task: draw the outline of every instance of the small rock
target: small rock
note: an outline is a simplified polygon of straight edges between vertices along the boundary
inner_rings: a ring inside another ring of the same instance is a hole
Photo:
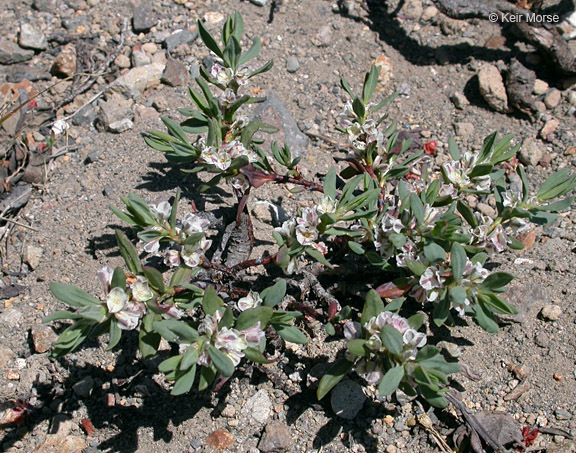
[[[295,57],[291,56],[287,58],[286,63],[286,70],[290,73],[294,73],[298,71],[300,67],[299,60]]]
[[[77,111],[71,121],[73,125],[78,126],[89,128],[92,126],[96,118],[96,110],[92,104],[88,105],[84,106],[81,110]]]
[[[349,420],[355,419],[365,403],[366,399],[362,386],[356,382],[351,380],[345,380],[335,386],[331,393],[331,405],[333,410],[338,417]]]
[[[184,86],[188,84],[190,79],[190,75],[185,64],[177,60],[169,59],[167,63],[160,81],[170,86]]]
[[[143,51],[141,44],[137,44],[132,48],[131,60],[132,66],[136,68],[148,65],[151,63],[151,59],[145,51]]]
[[[532,166],[536,166],[542,157],[543,153],[537,143],[531,139],[527,139],[522,145],[519,152],[519,159],[523,164]]]
[[[72,386],[74,393],[81,399],[88,398],[92,392],[94,385],[94,379],[90,376],[86,376]]]
[[[6,347],[2,347],[1,349],[0,347],[0,369],[4,369],[11,359],[12,360],[14,357],[14,353],[11,349]]]
[[[23,315],[21,311],[14,308],[6,308],[0,315],[0,323],[8,328],[12,328],[17,327],[21,323],[23,319]]]
[[[268,202],[264,201],[260,201],[255,203],[251,213],[259,220],[266,223],[270,224],[273,219],[272,211],[270,206]]]
[[[24,262],[33,270],[37,268],[39,264],[44,251],[39,247],[29,245],[26,248],[23,257]]]
[[[87,446],[86,440],[79,436],[73,436],[47,435],[45,439],[35,451],[35,453],[77,453],[83,451]]]
[[[568,101],[571,105],[576,107],[576,91],[572,91],[568,93],[567,99]]]
[[[501,317],[506,320],[512,319],[516,322],[523,323],[535,318],[538,313],[547,302],[547,297],[541,286],[534,283],[529,283],[521,285],[513,282],[507,286],[505,298],[510,304],[517,308],[519,313],[516,315],[502,315]]]
[[[294,440],[288,427],[284,423],[278,422],[272,422],[267,425],[258,445],[258,449],[263,453],[279,453],[289,450]]]
[[[133,12],[132,23],[133,29],[135,33],[147,32],[158,23],[158,18],[155,12],[150,6],[146,5],[139,5],[134,7]]]
[[[572,414],[569,412],[560,408],[557,408],[554,412],[555,415],[558,420],[569,420],[572,418]]]
[[[464,137],[471,136],[474,132],[474,126],[472,123],[464,122],[456,122],[454,125],[454,129],[457,136]]]
[[[68,77],[72,75],[76,72],[77,64],[77,56],[75,47],[70,44],[63,47],[61,51],[57,56],[54,61],[50,72],[54,75],[64,77]]]
[[[438,13],[438,9],[434,6],[432,5],[427,7],[423,10],[421,17],[420,18],[420,19],[425,22],[429,21],[436,17]]]
[[[455,92],[450,98],[450,99],[456,108],[462,110],[471,103],[469,101],[463,93],[459,92]]]
[[[6,77],[7,82],[16,83],[22,82],[25,79],[31,82],[41,80],[51,80],[51,76],[48,72],[38,69],[40,68],[31,67],[23,65],[15,65],[10,68],[9,72]]]
[[[506,113],[508,110],[508,100],[504,84],[503,79],[497,67],[492,65],[486,65],[479,71],[478,76],[480,93],[488,104],[495,110],[502,113]]]
[[[124,118],[120,120],[109,124],[107,129],[109,132],[116,133],[121,133],[129,130],[133,128],[135,126],[134,125],[133,121],[127,118]]]
[[[157,111],[152,107],[148,107],[140,105],[136,107],[135,112],[134,122],[138,124],[139,123],[143,123],[147,121],[159,119],[159,115]]]
[[[576,154],[576,146],[570,146],[564,151],[564,155],[568,156]]]
[[[111,87],[111,91],[120,93],[129,98],[133,99],[141,95],[144,91],[158,86],[165,67],[165,65],[160,63],[152,63],[152,64],[132,69],[115,81]]]
[[[204,14],[203,18],[205,22],[211,25],[215,25],[220,23],[224,21],[225,17],[223,13],[215,11],[211,11]]]
[[[550,340],[546,332],[542,331],[539,331],[534,338],[534,340],[535,344],[543,348],[547,348],[550,344]]]
[[[142,47],[145,52],[151,55],[155,54],[158,50],[158,46],[154,43],[152,42],[148,42],[144,44],[143,43]]]
[[[534,101],[532,105],[534,108],[536,112],[542,113],[546,112],[547,108],[544,102],[540,101],[536,100],[538,101]]]
[[[536,79],[534,83],[533,92],[533,94],[537,95],[541,95],[547,92],[549,88],[549,87],[548,83],[540,79]]]
[[[268,0],[251,0],[249,1],[253,4],[261,7],[266,6],[266,5],[268,2]]]
[[[383,91],[388,85],[393,76],[393,67],[391,59],[385,55],[380,55],[374,60],[373,64],[380,67],[380,72],[378,80],[378,84],[377,91]]]
[[[215,431],[208,436],[205,441],[207,445],[214,448],[218,450],[222,450],[229,449],[234,443],[234,437],[231,433],[223,429]]]
[[[56,7],[55,0],[34,0],[33,7],[35,9],[38,11],[43,12],[54,12]]]
[[[576,441],[571,440],[567,440],[557,445],[550,445],[546,450],[547,453],[576,453]]]
[[[35,324],[31,329],[31,335],[33,343],[34,349],[37,353],[41,354],[47,352],[51,347],[53,343],[58,337],[56,333],[48,326],[41,324]]]
[[[551,88],[548,92],[545,97],[544,100],[545,105],[550,109],[552,109],[556,107],[560,102],[561,98],[561,91],[555,88]]]
[[[541,138],[548,141],[552,141],[554,138],[554,133],[560,124],[558,119],[552,119],[547,121],[546,121],[539,134]]]
[[[242,420],[246,420],[250,423],[255,424],[266,424],[272,413],[272,404],[268,392],[264,389],[260,390],[250,398],[249,398],[241,409],[240,413],[240,417]]]
[[[559,305],[550,304],[545,306],[544,306],[541,312],[541,316],[545,319],[550,321],[554,321],[559,320],[562,314],[562,309]]]
[[[323,25],[318,31],[312,41],[316,47],[327,47],[331,44],[332,40],[332,27],[329,25]]]
[[[21,26],[19,36],[19,44],[21,47],[26,48],[37,50],[43,50],[47,49],[48,45],[47,40],[44,34],[39,30],[35,28],[31,25],[26,23],[22,23]]]
[[[120,124],[123,120],[131,120],[133,116],[132,110],[133,102],[131,99],[127,99],[117,93],[113,93],[106,102],[104,102],[100,105],[100,109],[98,113],[97,126],[101,129],[113,132],[123,132],[118,130],[119,128],[126,127],[128,123]]]
[[[193,42],[198,36],[197,30],[192,31],[188,29],[183,30],[178,30],[164,40],[164,44],[166,48],[169,52],[173,51],[175,48],[183,44],[189,44]]]
[[[131,64],[131,61],[129,57],[123,54],[120,54],[115,60],[114,62],[117,67],[121,69],[123,69],[130,68]]]
[[[7,65],[19,63],[32,59],[34,55],[34,51],[32,50],[22,48],[13,42],[9,40],[4,38],[0,38],[0,64],[3,64]]]
[[[272,125],[280,130],[273,139],[278,142],[278,146],[288,145],[292,153],[293,157],[300,156],[304,153],[308,145],[309,140],[307,136],[300,131],[297,124],[283,103],[272,90],[268,95],[265,102],[261,103],[255,110],[252,117],[253,120],[259,120]],[[264,147],[268,146],[270,141],[269,133],[263,136],[266,141]]]
[[[423,6],[421,0],[407,0],[404,4],[402,11],[407,18],[415,20],[420,20],[423,13]]]

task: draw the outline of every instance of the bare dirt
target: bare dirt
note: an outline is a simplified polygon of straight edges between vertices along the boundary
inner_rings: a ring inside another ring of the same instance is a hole
[[[98,130],[90,123],[71,126],[70,139],[78,148],[55,160],[47,182],[36,182],[34,193],[17,220],[28,227],[13,226],[4,243],[2,288],[18,284],[27,288],[15,297],[5,297],[0,307],[0,408],[11,409],[19,398],[27,406],[22,423],[0,426],[1,451],[174,452],[213,451],[231,441],[224,451],[245,452],[272,451],[269,437],[279,436],[286,445],[282,451],[353,452],[441,452],[432,434],[414,420],[421,408],[415,402],[380,399],[370,394],[360,414],[352,421],[336,417],[327,398],[319,404],[307,384],[310,367],[333,356],[336,344],[327,343],[320,328],[309,329],[314,336],[308,346],[288,349],[283,359],[270,370],[244,368],[218,393],[192,391],[186,396],[170,397],[166,381],[156,372],[157,361],[137,360],[135,337],[110,353],[97,341],[60,360],[49,358],[36,342],[50,343],[55,334],[41,324],[42,317],[64,307],[47,291],[51,281],[73,284],[97,296],[100,291],[95,272],[104,266],[122,265],[114,242],[114,229],[127,227],[112,214],[108,206],[121,207],[120,197],[135,193],[151,202],[170,198],[179,186],[184,197],[206,210],[234,204],[227,188],[199,195],[195,178],[185,175],[144,144],[142,132],[163,128],[158,115],[179,118],[176,108],[188,106],[185,86],[171,87],[163,84],[137,95],[132,111],[140,111],[131,130],[118,134]],[[575,165],[576,155],[573,151],[576,120],[570,101],[575,92],[532,48],[516,41],[510,28],[483,21],[454,21],[438,13],[429,18],[414,19],[413,10],[396,2],[353,3],[352,15],[343,14],[328,0],[286,0],[262,7],[234,0],[178,2],[151,2],[160,21],[150,32],[134,33],[129,26],[121,53],[129,57],[135,44],[155,43],[161,53],[163,39],[177,29],[186,29],[208,13],[242,12],[249,37],[260,36],[264,43],[259,62],[274,59],[275,69],[256,80],[253,86],[258,97],[274,91],[287,107],[302,131],[329,136],[338,142],[345,140],[334,130],[344,99],[339,80],[343,75],[357,91],[364,74],[375,59],[383,55],[390,59],[391,77],[379,95],[403,92],[387,110],[402,130],[417,130],[419,143],[437,139],[437,162],[447,159],[447,139],[454,135],[463,148],[479,148],[484,137],[494,131],[514,134],[516,141],[530,141],[542,154],[526,171],[536,186],[555,170]],[[539,434],[534,444],[550,451],[568,451],[566,435],[576,435],[576,310],[575,306],[576,214],[568,211],[553,226],[532,228],[534,244],[525,251],[498,255],[494,266],[518,276],[507,295],[520,309],[519,319],[503,321],[500,334],[488,334],[472,323],[456,326],[451,352],[467,365],[469,372],[456,375],[453,382],[470,410],[504,410],[523,427],[562,429],[566,434]],[[0,34],[15,40],[22,22],[35,24],[47,37],[61,34],[110,53],[118,43],[123,18],[132,18],[132,4],[116,0],[7,1],[0,12]],[[562,91],[559,103],[530,118],[519,113],[497,113],[489,107],[478,91],[477,73],[487,63],[503,68],[515,57],[523,61],[543,80]],[[332,157],[343,155],[323,141],[311,140],[301,165],[307,177],[316,178],[333,165]],[[255,191],[255,199],[270,201],[288,212],[314,198],[295,197],[281,186],[266,186]],[[24,66],[47,74],[61,46],[55,37]],[[193,68],[208,54],[198,39],[173,51],[171,57]],[[460,425],[451,410],[433,412],[437,433],[451,442],[454,429]],[[257,251],[274,248],[266,213],[256,213]],[[76,106],[81,105],[120,75],[116,62],[110,75],[102,76]],[[544,140],[538,134],[547,120],[559,120],[555,133]],[[66,94],[54,89],[39,98],[46,104],[56,103]],[[540,313],[548,305],[559,306],[557,319],[551,320]],[[458,91],[470,101],[459,110],[450,99]],[[50,76],[33,83],[40,90],[58,79]],[[295,57],[299,66],[294,73],[286,69],[288,57]],[[14,70],[13,65],[0,66],[0,81]],[[62,21],[75,19],[79,24],[64,30]],[[36,264],[25,257],[28,252],[39,255]],[[449,339],[446,331],[438,331],[437,340]],[[214,441],[217,429],[230,433]],[[405,4],[429,6],[428,1]],[[88,40],[78,39],[81,34],[94,36]]]

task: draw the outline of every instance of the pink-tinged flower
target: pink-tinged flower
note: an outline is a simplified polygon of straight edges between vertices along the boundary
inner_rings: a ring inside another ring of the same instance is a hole
[[[98,278],[100,281],[102,285],[104,292],[105,296],[109,293],[113,274],[113,269],[107,266],[104,267],[97,272]]]
[[[366,347],[367,347],[371,350],[376,352],[384,350],[381,339],[378,334],[374,334],[369,337],[369,338],[366,343]]]
[[[200,324],[198,328],[198,332],[202,335],[207,335],[205,336],[212,337],[216,333],[218,329],[218,325],[223,316],[222,311],[218,310],[212,315],[206,315],[204,319]]]
[[[145,252],[153,254],[157,253],[160,247],[160,238],[158,238],[150,241],[145,244],[143,248]]]
[[[233,79],[234,73],[232,69],[224,67],[218,63],[214,63],[211,69],[211,76],[218,81],[217,82],[221,84],[226,85]]]
[[[245,349],[247,345],[245,340],[236,329],[224,327],[214,335],[214,345],[219,349],[236,350],[240,350]]]
[[[499,252],[506,250],[509,242],[511,242],[506,233],[501,225],[497,225],[494,229],[487,237],[487,239],[489,242],[488,246],[494,249]]]
[[[384,375],[383,368],[381,364],[373,361],[368,361],[365,359],[361,359],[355,367],[355,371],[370,385],[375,385],[379,383],[382,379]]]
[[[426,290],[419,285],[415,285],[412,289],[409,295],[413,298],[418,302],[423,304],[423,303],[427,301],[426,294]]]
[[[182,228],[184,232],[188,235],[195,233],[204,232],[209,226],[210,222],[197,214],[193,213],[188,213],[183,217],[182,224]]]
[[[474,178],[475,190],[483,192],[487,192],[490,191],[492,179],[489,175],[483,175],[485,176],[481,176]]]
[[[57,120],[53,125],[51,129],[51,133],[56,136],[58,136],[62,134],[67,131],[70,127],[68,123],[64,120]]]
[[[465,286],[471,287],[479,285],[488,277],[489,273],[487,269],[483,268],[482,264],[477,262],[473,264],[468,258],[467,260],[464,271],[463,281],[465,282]]]
[[[434,223],[440,214],[439,210],[427,204],[423,207],[425,208],[424,217],[421,227],[425,230],[429,230],[434,228]]]
[[[148,206],[151,212],[156,218],[158,221],[162,222],[166,220],[170,217],[171,209],[171,205],[167,201],[163,201],[156,205],[152,204]]]
[[[261,324],[259,320],[255,325],[248,329],[239,332],[244,336],[244,340],[245,340],[248,347],[258,348],[263,338],[265,338],[265,333],[261,328]]]
[[[415,329],[409,328],[404,332],[403,337],[403,342],[407,345],[411,346],[415,348],[420,348],[424,346],[427,342],[427,338],[425,334],[421,332],[417,332]]]
[[[460,188],[466,188],[470,184],[470,180],[460,162],[456,161],[452,161],[444,164],[442,166],[443,171],[446,177],[455,187]]]
[[[437,265],[429,266],[421,276],[419,280],[420,286],[426,290],[426,291],[430,291],[434,289],[442,288],[445,281],[445,278],[441,275],[444,270]]]
[[[240,175],[235,176],[230,179],[230,183],[232,186],[234,188],[242,193],[244,193],[249,189],[250,185],[248,180],[245,176],[240,174]]]
[[[236,101],[236,95],[232,89],[228,88],[227,88],[218,96],[219,100],[224,104],[230,105]]]
[[[248,295],[239,299],[237,303],[237,307],[240,311],[244,311],[258,306],[262,304],[262,300],[258,292],[249,291]]]
[[[352,321],[348,321],[344,324],[343,328],[343,332],[346,339],[350,341],[350,340],[357,339],[361,337],[361,324],[358,322]]]
[[[337,202],[333,199],[327,196],[324,196],[323,198],[317,206],[316,209],[319,214],[324,214],[326,213],[331,214],[336,212]]]
[[[137,276],[136,280],[132,283],[131,287],[132,291],[132,298],[139,302],[144,302],[154,297],[154,293],[152,291],[149,287],[148,281],[145,277]]]
[[[502,195],[502,203],[504,207],[509,207],[513,208],[517,206],[522,202],[523,196],[521,192],[513,190],[506,190]]]
[[[382,232],[385,233],[393,232],[396,233],[401,233],[404,228],[402,221],[390,213],[386,212],[383,217],[380,226]]]
[[[297,225],[295,229],[297,241],[302,245],[309,246],[313,245],[315,240],[318,238],[318,231],[315,226]]]
[[[317,243],[313,243],[312,246],[314,248],[323,255],[326,255],[328,252],[328,248],[324,242],[319,242]]]
[[[451,184],[442,184],[438,194],[439,197],[443,197],[448,196],[452,198],[452,199],[456,199],[458,196],[458,191],[454,186],[454,185],[450,183]]]
[[[123,330],[131,330],[135,329],[138,325],[140,320],[144,315],[146,311],[146,306],[140,302],[130,301],[122,311],[115,313],[115,317],[119,322],[118,326]]]
[[[294,219],[290,219],[285,221],[284,221],[281,227],[279,227],[275,228],[275,231],[286,238],[291,238],[294,232],[295,223]]]
[[[234,76],[235,78],[236,83],[240,86],[242,86],[246,84],[248,80],[249,72],[247,67],[240,67],[236,72]]]
[[[180,253],[178,250],[170,249],[165,252],[164,259],[164,264],[170,267],[176,267],[180,265]]]
[[[111,290],[108,294],[106,301],[107,306],[110,313],[117,313],[124,309],[124,307],[129,303],[129,298],[124,289],[117,287]]]

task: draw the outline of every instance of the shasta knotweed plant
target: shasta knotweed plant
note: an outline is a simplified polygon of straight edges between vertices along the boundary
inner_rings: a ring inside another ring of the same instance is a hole
[[[488,264],[492,254],[524,247],[516,237],[532,223],[545,224],[553,220],[556,212],[570,207],[574,197],[564,197],[576,187],[576,178],[565,169],[548,178],[539,190],[532,191],[522,166],[517,166],[517,182],[508,184],[513,165],[507,164],[516,154],[520,145],[512,146],[512,136],[488,135],[479,151],[461,151],[452,139],[448,145],[451,160],[438,168],[425,150],[416,150],[410,140],[400,140],[395,123],[384,125],[388,117],[380,112],[395,96],[373,103],[380,70],[374,66],[367,73],[359,96],[343,78],[340,84],[351,98],[344,106],[338,130],[347,135],[349,152],[335,160],[345,165],[328,170],[321,183],[305,179],[299,170],[300,156],[294,156],[288,146],[263,148],[262,133],[275,133],[275,128],[242,115],[245,105],[259,101],[245,92],[250,79],[272,68],[271,61],[255,70],[250,63],[259,53],[260,43],[257,37],[245,53],[242,48],[243,22],[238,13],[225,21],[220,42],[199,22],[199,35],[217,61],[196,80],[199,90],[188,89],[193,108],[179,110],[187,118],[180,123],[164,117],[167,132],[151,131],[145,142],[188,172],[207,172],[213,175],[199,190],[204,191],[226,182],[237,196],[235,220],[226,228],[251,243],[243,258],[231,264],[221,260],[211,214],[195,210],[180,216],[180,190],[171,201],[152,205],[134,194],[122,199],[126,210],[112,208],[115,214],[133,227],[140,244],[138,249],[123,232],[117,231],[118,245],[128,270],[104,268],[98,273],[104,289],[99,299],[71,286],[55,283],[50,286],[55,297],[76,309],[50,315],[45,321],[69,319],[73,322],[56,341],[53,354],[58,357],[78,348],[85,339],[109,333],[109,350],[118,345],[125,331],[137,331],[143,358],[167,355],[162,339],[173,345],[171,353],[158,367],[174,383],[172,394],[186,393],[196,383],[199,389],[220,388],[243,360],[267,363],[271,339],[304,344],[309,339],[302,329],[311,315],[324,322],[326,335],[344,339],[342,354],[319,383],[318,398],[324,397],[343,377],[352,372],[387,396],[399,389],[441,408],[448,403],[443,395],[449,384],[448,376],[460,370],[458,363],[448,362],[427,333],[430,325],[453,327],[456,318],[471,319],[489,332],[498,331],[498,316],[517,313],[501,296],[513,276],[503,272],[492,272]],[[273,253],[250,259],[253,238],[249,207],[251,191],[265,184],[282,184],[293,192],[306,190],[317,194],[315,206],[301,208],[271,232],[277,246]],[[316,307],[295,301],[295,281],[305,275],[312,259],[337,276],[352,262],[376,269],[376,280],[366,277],[363,308],[354,297],[325,295]],[[288,277],[246,282],[241,271],[259,265],[280,267]],[[493,219],[471,208],[493,196],[497,212]]]

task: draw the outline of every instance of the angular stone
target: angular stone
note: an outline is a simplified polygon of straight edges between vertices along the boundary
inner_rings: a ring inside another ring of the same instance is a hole
[[[432,6],[429,6],[424,9],[420,18],[421,20],[426,22],[431,20],[437,16],[438,14],[438,10],[435,6],[431,5]]]
[[[26,79],[32,82],[40,80],[50,80],[51,76],[49,73],[38,68],[31,67],[24,65],[15,65],[10,68],[10,72],[8,73],[6,78],[7,82],[14,83],[18,83]]]
[[[278,453],[288,451],[292,445],[294,441],[289,428],[284,423],[278,422],[271,422],[266,426],[265,431],[258,445],[258,449],[263,453]]]
[[[532,166],[536,166],[541,159],[543,155],[543,153],[538,145],[535,141],[531,139],[527,139],[522,145],[518,155],[520,160],[523,164]]]
[[[134,7],[133,11],[132,24],[134,32],[138,33],[143,32],[147,32],[158,23],[158,17],[152,8],[148,5],[139,5]]]
[[[137,44],[132,48],[131,61],[133,67],[140,67],[145,66],[151,63],[151,59],[148,55],[142,48],[141,44]]]
[[[535,283],[521,283],[514,281],[507,287],[504,299],[514,306],[518,311],[518,315],[505,315],[499,316],[503,319],[523,323],[536,317],[538,313],[548,300],[547,296],[544,292],[541,286]]]
[[[423,13],[423,6],[421,0],[406,0],[403,7],[402,6],[402,11],[407,18],[415,20],[420,20]]]
[[[31,335],[33,343],[34,349],[37,353],[41,354],[49,351],[52,346],[53,342],[57,339],[58,335],[48,326],[43,324],[35,324],[31,329]]]
[[[173,51],[175,48],[183,44],[189,44],[196,40],[198,36],[197,30],[183,29],[185,30],[179,30],[175,32],[164,40],[164,44],[166,48],[169,52]]]
[[[455,92],[450,98],[450,99],[456,108],[462,110],[471,103],[469,101],[463,93],[459,92]]]
[[[127,56],[123,54],[120,54],[115,60],[114,62],[118,68],[123,69],[130,68],[131,64],[131,59]]]
[[[35,453],[77,453],[83,451],[87,446],[86,440],[79,436],[69,436],[47,435],[45,439],[35,451]]]
[[[126,119],[131,120],[133,116],[132,107],[134,102],[130,99],[127,99],[117,93],[113,93],[106,102],[102,103],[98,115],[98,126],[102,129],[112,131],[113,124],[118,123]],[[118,130],[114,130],[114,132],[118,132]]]
[[[108,125],[108,131],[114,133],[121,133],[129,130],[133,128],[135,126],[134,125],[133,121],[127,118],[124,118],[120,120],[112,123]]]
[[[13,42],[9,40],[4,38],[0,38],[0,64],[4,64],[7,65],[19,63],[32,59],[34,55],[34,51],[22,48]]]
[[[355,419],[365,403],[366,399],[362,386],[356,382],[351,380],[345,380],[335,386],[331,393],[331,405],[333,410],[338,417],[349,420]]]
[[[190,79],[190,75],[187,68],[185,64],[177,60],[169,59],[166,64],[161,80],[164,83],[170,86],[184,86],[188,84]]]
[[[272,414],[272,404],[268,392],[264,389],[260,390],[246,401],[240,412],[240,418],[251,424],[265,424]]]
[[[498,68],[492,65],[486,65],[479,71],[478,76],[480,93],[488,104],[495,110],[502,113],[508,112],[508,100],[504,84],[503,79]]]
[[[30,245],[28,245],[25,250],[23,255],[23,259],[26,264],[33,270],[37,268],[44,252],[42,248]]]
[[[231,433],[226,430],[217,430],[212,433],[206,438],[205,442],[208,446],[212,447],[217,450],[225,450],[230,448],[234,443],[234,437]]]
[[[266,5],[268,2],[268,0],[250,0],[251,3],[261,7],[266,6]]]
[[[391,59],[385,55],[379,55],[372,63],[380,68],[380,73],[378,78],[378,82],[377,91],[380,92],[386,88],[391,80],[393,76],[393,67]]]
[[[331,44],[332,40],[332,27],[329,25],[323,25],[318,31],[312,41],[315,46],[320,47],[327,47]]]
[[[77,64],[77,56],[75,47],[71,44],[70,44],[63,47],[61,51],[57,56],[54,61],[51,69],[51,73],[57,76],[68,77],[72,75],[76,72]]]
[[[308,145],[309,140],[307,136],[300,131],[295,121],[288,111],[286,107],[272,90],[268,95],[266,101],[261,104],[256,108],[252,117],[253,120],[258,120],[271,125],[279,129],[278,133],[274,134],[272,139],[270,134],[261,134],[265,140],[264,149],[269,148],[271,140],[275,140],[282,147],[284,143],[289,147],[294,157],[303,155]]]
[[[111,87],[111,91],[120,93],[129,98],[135,98],[141,95],[143,91],[156,87],[160,84],[160,80],[165,67],[165,65],[160,63],[152,63],[152,64],[132,69],[115,81]]]
[[[552,141],[554,138],[554,134],[556,130],[559,126],[559,120],[555,119],[551,119],[551,120],[546,121],[539,134],[541,138],[548,141]]]
[[[83,399],[89,397],[92,392],[94,385],[94,379],[90,376],[85,376],[79,381],[74,384],[72,388],[74,392],[78,398]]]
[[[44,34],[39,30],[35,28],[31,25],[26,23],[22,23],[21,26],[19,36],[19,45],[24,48],[27,48],[37,50],[43,50],[47,49],[48,45],[47,40]]]
[[[550,109],[552,109],[556,107],[560,103],[561,97],[561,91],[555,88],[551,88],[548,92],[545,97],[544,100],[545,105]]]
[[[559,320],[562,314],[562,309],[559,305],[550,304],[544,306],[541,312],[541,316],[546,320],[553,321]]]
[[[456,122],[454,125],[454,129],[457,136],[464,137],[466,137],[472,135],[474,131],[474,126],[472,123],[464,122]]]

